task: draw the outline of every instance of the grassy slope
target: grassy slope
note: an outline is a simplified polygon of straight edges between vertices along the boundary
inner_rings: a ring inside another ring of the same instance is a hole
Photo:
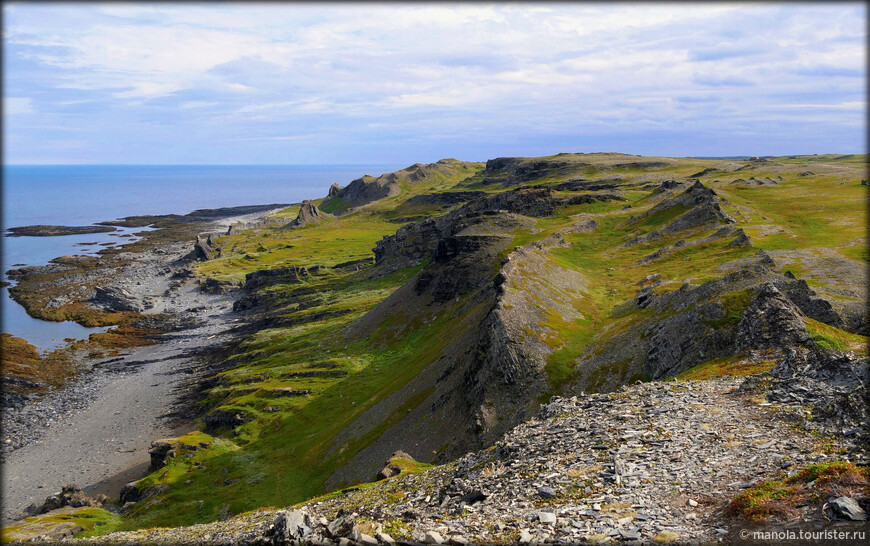
[[[303,283],[269,288],[285,301],[287,318],[328,310],[346,313],[317,321],[260,331],[245,342],[236,367],[225,372],[227,382],[209,392],[208,405],[243,413],[250,421],[189,459],[177,457],[162,474],[147,478],[143,485],[162,483],[169,485],[168,493],[140,503],[126,518],[125,527],[186,524],[214,520],[222,513],[237,513],[266,505],[285,506],[321,493],[324,479],[396,420],[406,406],[370,434],[335,447],[330,439],[370,406],[399,389],[429,364],[463,324],[446,312],[429,322],[407,323],[407,316],[386,322],[376,339],[347,339],[342,330],[413,276],[419,268],[412,268],[372,281],[366,271],[340,272],[305,279]],[[555,184],[581,175],[595,181],[623,177],[623,195],[633,207],[624,211],[625,201],[571,206],[551,218],[538,219],[534,229],[513,232],[515,246],[538,240],[570,226],[572,214],[592,213],[601,228],[593,234],[564,234],[571,245],[551,251],[556,264],[582,272],[590,284],[576,307],[583,317],[570,322],[551,314],[544,325],[549,333],[545,341],[555,349],[546,370],[554,391],[574,377],[573,363],[592,342],[601,344],[641,318],[643,313],[613,314],[613,307],[637,294],[639,279],[657,272],[675,288],[685,281],[700,282],[719,276],[712,271],[717,265],[754,253],[759,249],[824,247],[866,261],[866,254],[855,253],[849,244],[864,236],[867,192],[858,186],[866,157],[849,160],[847,174],[797,175],[830,158],[776,160],[765,170],[710,175],[702,180],[741,209],[737,227],[744,227],[758,248],[731,248],[728,239],[680,250],[646,266],[636,261],[687,234],[615,251],[627,239],[652,231],[674,217],[680,211],[667,211],[630,226],[625,220],[653,206],[657,200],[639,186],[652,179],[684,178],[711,166],[729,169],[727,161],[679,160],[663,167],[606,169],[607,164],[656,159],[592,154],[579,158],[600,167],[584,167],[576,173],[549,175],[535,183]],[[454,189],[469,173],[463,172],[432,186],[403,186],[401,194],[317,225],[295,230],[259,229],[221,238],[222,257],[200,265],[198,275],[240,282],[248,272],[271,267],[329,265],[369,256],[377,240],[402,226],[404,216],[442,214],[440,209],[402,206],[412,194]],[[786,181],[776,186],[745,188],[727,184],[734,177],[782,176]],[[833,328],[817,326],[814,332],[822,342],[854,344],[859,340]],[[783,224],[793,235],[759,237],[754,224]],[[306,310],[297,311],[299,288],[318,289],[305,300]],[[490,186],[476,187],[480,176],[462,184],[461,189],[501,190]],[[280,396],[279,388],[312,391],[306,396]],[[707,376],[733,371],[734,366],[705,367]],[[309,378],[298,374],[320,369],[338,373]],[[429,393],[420,393],[406,403],[417,404]],[[692,234],[690,240],[710,235],[710,230]],[[293,218],[296,210],[287,210],[281,216]]]

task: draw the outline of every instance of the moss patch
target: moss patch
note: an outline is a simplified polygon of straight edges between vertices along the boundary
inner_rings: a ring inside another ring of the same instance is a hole
[[[800,506],[819,506],[832,496],[849,495],[867,495],[870,491],[870,470],[866,467],[859,467],[849,461],[832,461],[832,462],[813,464],[785,479],[764,481],[738,494],[731,502],[726,510],[726,514],[733,517],[742,517],[753,521],[786,520],[794,517]]]

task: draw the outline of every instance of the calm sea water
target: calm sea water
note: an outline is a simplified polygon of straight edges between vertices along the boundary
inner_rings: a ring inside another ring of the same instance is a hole
[[[49,166],[3,166],[2,228],[38,224],[83,225],[135,215],[152,214],[185,214],[196,209],[279,203],[292,203],[324,196],[333,182],[342,186],[364,174],[376,175],[400,169],[406,165],[297,165],[275,166],[145,166],[129,165],[69,166],[53,165]],[[13,265],[43,265],[56,256],[93,253],[103,247],[76,243],[128,242],[114,234],[99,234],[53,237],[2,237],[2,275]],[[71,322],[53,323],[33,319],[8,297],[8,289],[2,288],[2,331],[24,338],[43,350],[58,346],[66,338],[85,338],[97,329],[88,329]],[[128,233],[143,231],[138,228],[122,231]]]

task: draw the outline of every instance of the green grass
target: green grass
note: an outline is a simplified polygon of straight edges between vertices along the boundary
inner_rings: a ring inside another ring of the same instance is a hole
[[[867,354],[869,337],[865,336],[854,334],[809,318],[805,318],[805,324],[808,332],[812,337],[815,343],[820,347],[828,349],[835,349],[841,351],[854,351],[860,354]]]
[[[718,319],[707,321],[708,326],[715,328],[735,327],[740,321],[744,312],[752,300],[755,296],[755,290],[749,289],[745,289],[735,292],[727,293],[720,297],[719,302],[722,306],[724,311],[724,316]]]
[[[775,366],[776,360],[757,361],[757,362],[744,360],[738,355],[733,355],[712,360],[695,366],[677,375],[675,379],[682,380],[704,380],[727,376],[732,377],[742,377],[759,373],[767,372]]]
[[[44,533],[58,524],[67,523],[79,526],[82,530],[76,534],[74,538],[84,538],[103,535],[121,529],[124,519],[119,515],[104,509],[88,507],[74,508],[68,507],[63,509],[36,516],[32,516],[2,529],[2,543],[24,541]]]
[[[143,481],[143,486],[159,483],[171,486],[160,504],[149,506],[147,501],[131,513],[131,527],[189,524],[213,519],[224,507],[234,514],[265,505],[285,506],[322,493],[324,482],[331,474],[403,418],[433,392],[429,388],[411,394],[384,419],[339,445],[333,438],[375,404],[394,393],[438,358],[442,350],[481,310],[475,307],[463,317],[452,317],[447,310],[427,324],[402,324],[407,333],[385,343],[389,336],[375,336],[370,340],[354,340],[344,337],[340,328],[364,311],[364,307],[347,318],[321,321],[281,330],[260,332],[246,346],[247,354],[257,356],[243,366],[224,373],[235,380],[265,374],[264,379],[239,386],[261,390],[239,396],[226,387],[213,389],[211,402],[223,409],[245,410],[251,421],[236,428],[227,444],[216,440],[213,448],[197,451],[192,458],[179,458]],[[400,270],[389,279],[374,279],[333,287],[333,294],[345,304],[357,306],[360,293],[402,283],[413,272]],[[348,376],[329,378],[280,379],[281,374],[305,369],[323,360],[338,364]],[[313,390],[310,396],[275,399],[263,398],[264,388],[277,386]],[[248,478],[261,474],[271,478],[253,483]],[[187,499],[205,498],[200,515],[199,505]],[[265,408],[278,405],[281,411],[269,412]],[[335,352],[324,350],[329,346],[342,347]],[[369,301],[369,308],[386,295]],[[223,484],[226,479],[239,481]]]

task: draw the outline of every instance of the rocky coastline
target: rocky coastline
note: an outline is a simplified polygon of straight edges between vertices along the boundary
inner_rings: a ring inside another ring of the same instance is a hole
[[[4,466],[3,525],[26,514],[22,511],[31,503],[40,503],[49,492],[71,481],[89,492],[101,489],[100,483],[141,464],[153,438],[186,430],[190,415],[185,399],[210,352],[236,340],[241,320],[232,310],[233,297],[205,292],[189,270],[197,260],[195,242],[198,233],[224,232],[233,224],[258,225],[275,206],[212,210],[179,220],[151,217],[162,229],[141,233],[141,239],[118,249],[106,249],[99,258],[61,258],[46,266],[11,270],[10,277],[20,281],[12,295],[38,317],[37,302],[54,302],[55,309],[76,306],[88,309],[74,318],[125,315],[115,330],[123,330],[123,335],[100,334],[61,349],[72,376],[61,386],[40,388],[33,392],[13,394],[18,383],[40,386],[44,379],[38,376],[16,381],[4,376],[4,405],[0,459]],[[120,483],[101,486],[117,498]],[[105,408],[104,401],[114,396],[117,408]],[[138,402],[130,405],[116,403],[130,397]],[[108,430],[110,440],[97,441]],[[84,291],[97,278],[100,285]],[[141,223],[139,218],[121,223]],[[86,270],[74,269],[83,262]],[[84,446],[85,439],[95,440]]]

